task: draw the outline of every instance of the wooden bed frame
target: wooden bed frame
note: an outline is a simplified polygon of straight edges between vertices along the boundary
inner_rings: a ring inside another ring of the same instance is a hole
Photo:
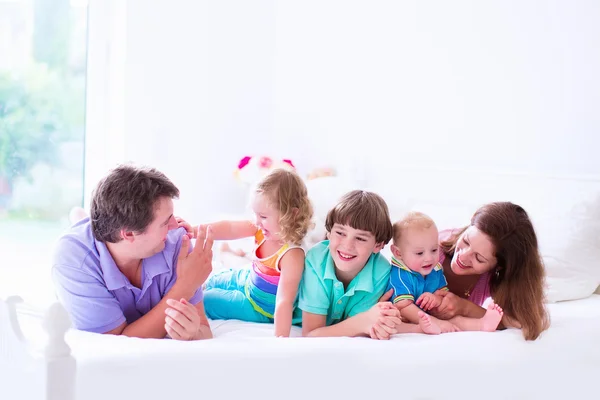
[[[54,400],[75,400],[75,385],[76,363],[71,354],[71,350],[65,341],[65,334],[71,325],[70,320],[64,308],[58,303],[53,303],[44,313],[26,307],[20,297],[10,297],[5,299],[0,298],[0,380],[0,399]],[[41,322],[41,330],[45,337],[44,343],[39,349],[24,335],[20,319],[22,315]]]

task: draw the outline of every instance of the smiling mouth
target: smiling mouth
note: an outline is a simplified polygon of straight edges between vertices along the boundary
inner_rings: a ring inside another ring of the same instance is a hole
[[[346,261],[354,259],[356,256],[351,255],[341,252],[339,250],[337,251],[339,258]]]
[[[465,269],[469,268],[469,267],[463,264],[460,260],[459,256],[457,256],[457,264],[461,269]]]
[[[433,267],[433,264],[431,264],[429,265],[424,266],[421,268],[425,269],[429,269]]]

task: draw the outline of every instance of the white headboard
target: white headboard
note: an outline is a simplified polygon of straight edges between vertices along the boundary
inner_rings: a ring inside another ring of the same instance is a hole
[[[56,303],[49,307],[45,313],[40,313],[23,305],[22,300],[17,297],[10,297],[5,300],[0,298],[0,376],[2,380],[0,387],[0,399],[57,400],[75,400],[75,360],[71,355],[71,350],[64,340],[64,336],[70,325],[70,320],[65,310],[60,304]],[[23,334],[21,316],[30,318],[33,324],[41,322],[43,331],[45,335],[45,343],[39,348]]]

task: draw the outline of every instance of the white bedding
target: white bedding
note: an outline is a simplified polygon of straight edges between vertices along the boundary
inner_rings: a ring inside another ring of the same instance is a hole
[[[466,332],[436,336],[410,334],[398,335],[388,342],[359,338],[302,338],[280,339],[272,337],[272,325],[248,323],[237,321],[213,321],[212,325],[216,338],[210,341],[180,342],[169,340],[145,340],[72,331],[66,335],[77,362],[77,399],[236,399],[244,398],[277,399],[397,398],[408,399],[465,399],[472,398],[501,399],[598,398],[597,382],[600,373],[600,295],[594,295],[587,299],[549,305],[552,317],[552,327],[536,342],[526,342],[518,330],[510,330],[492,333]]]

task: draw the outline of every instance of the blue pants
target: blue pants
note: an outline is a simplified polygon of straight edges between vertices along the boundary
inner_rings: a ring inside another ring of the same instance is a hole
[[[245,284],[251,269],[243,268],[242,269],[225,271],[217,274],[211,277],[206,284],[204,290],[204,305],[207,317],[214,320],[221,319],[234,319],[252,322],[272,323],[274,319],[264,316],[255,310],[245,294]]]

